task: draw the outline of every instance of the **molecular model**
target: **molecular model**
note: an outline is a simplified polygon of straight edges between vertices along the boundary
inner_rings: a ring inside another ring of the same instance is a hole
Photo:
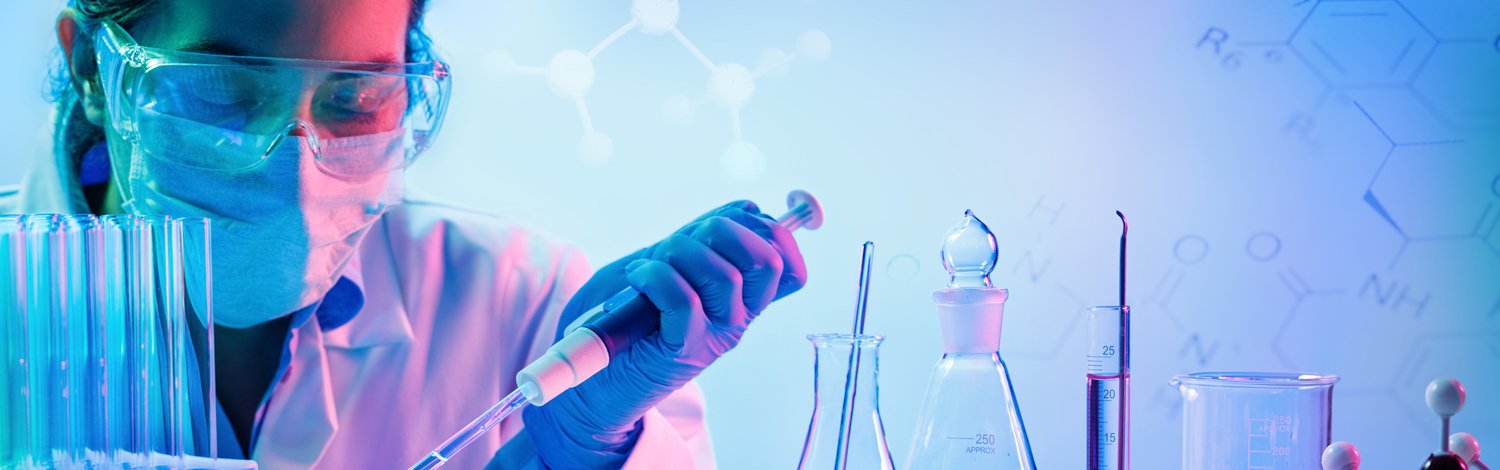
[[[753,98],[758,78],[784,76],[793,61],[823,62],[830,56],[831,46],[828,36],[820,30],[808,30],[798,36],[794,54],[776,48],[765,50],[756,69],[734,62],[716,63],[695,46],[677,27],[680,12],[678,0],[632,0],[630,9],[631,19],[588,51],[570,49],[557,52],[545,67],[516,65],[506,54],[497,58],[500,72],[544,76],[554,94],[574,102],[584,131],[577,144],[578,155],[586,164],[597,167],[605,165],[613,157],[613,143],[610,137],[596,129],[589,113],[586,97],[595,77],[593,60],[621,37],[633,31],[652,36],[671,35],[709,72],[706,96],[696,99],[678,95],[667,98],[662,109],[669,123],[682,126],[691,121],[698,106],[711,102],[725,107],[729,112],[733,140],[722,153],[722,166],[731,176],[743,180],[754,180],[765,170],[765,158],[757,147],[744,139],[739,112]]]
[[[1321,466],[1323,470],[1360,470],[1361,459],[1356,447],[1349,442],[1339,441],[1332,444],[1326,448],[1322,455],[1321,462]]]
[[[1461,383],[1454,379],[1438,379],[1431,382],[1426,389],[1425,398],[1429,408],[1440,417],[1442,425],[1442,432],[1440,436],[1440,451],[1429,456],[1422,466],[1422,470],[1467,470],[1468,465],[1462,458],[1450,452],[1450,420],[1463,406],[1466,399],[1466,393]]]

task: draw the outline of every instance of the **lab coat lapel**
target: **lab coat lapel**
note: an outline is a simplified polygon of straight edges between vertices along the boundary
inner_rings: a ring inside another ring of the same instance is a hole
[[[359,250],[346,266],[343,276],[359,286],[365,298],[363,309],[343,326],[324,333],[324,339],[329,347],[344,349],[358,349],[376,346],[412,343],[414,335],[402,299],[399,279],[392,255],[392,242],[384,216],[370,230],[362,242]]]
[[[319,461],[338,429],[337,411],[323,337],[317,318],[315,314],[294,331],[288,343],[289,362],[281,383],[276,385],[265,410],[252,456],[262,467],[270,469],[311,467]]]

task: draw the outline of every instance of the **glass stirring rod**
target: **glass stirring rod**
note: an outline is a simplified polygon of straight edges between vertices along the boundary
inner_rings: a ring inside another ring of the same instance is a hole
[[[647,335],[656,328],[660,312],[647,299],[632,288],[625,288],[607,301],[582,315],[565,329],[565,336],[517,374],[518,388],[487,410],[410,468],[414,470],[425,470],[441,467],[451,457],[528,403],[541,406],[562,392],[582,382],[604,368],[612,358],[638,339]],[[789,231],[805,228],[816,231],[824,222],[821,205],[810,193],[795,189],[787,195],[788,210],[776,223]]]

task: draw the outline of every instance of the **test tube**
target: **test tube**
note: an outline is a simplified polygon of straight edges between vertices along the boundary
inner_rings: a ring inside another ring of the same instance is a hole
[[[1096,306],[1088,309],[1088,328],[1089,348],[1087,354],[1087,436],[1088,444],[1087,467],[1091,470],[1123,470],[1128,466],[1129,432],[1129,340],[1128,321],[1130,308],[1126,306]]]
[[[157,329],[147,333],[156,336],[156,346],[150,366],[160,378],[154,385],[154,398],[160,406],[152,420],[160,438],[153,450],[168,461],[153,461],[150,465],[184,468],[183,405],[183,391],[186,349],[185,292],[183,265],[183,232],[181,219],[165,216],[149,216],[149,220],[154,254],[154,281],[156,290],[151,315]]]
[[[28,428],[31,448],[27,451],[31,458],[40,461],[50,461],[53,443],[53,422],[56,418],[52,401],[53,393],[51,339],[52,327],[46,301],[48,295],[50,271],[46,251],[49,241],[51,215],[38,214],[25,216],[21,219],[25,251],[24,260],[25,272],[21,275],[27,278],[26,289],[22,296],[27,346],[28,373],[27,398],[32,411]]]
[[[213,354],[213,292],[211,246],[211,220],[204,218],[181,218],[181,244],[182,302],[183,310],[176,320],[180,328],[180,355],[178,375],[182,384],[180,423],[183,438],[182,453],[215,461],[217,457],[217,414],[215,406],[215,362]]]
[[[17,468],[30,465],[30,434],[28,428],[33,411],[28,398],[28,341],[25,303],[25,293],[27,289],[25,266],[25,239],[20,215],[0,215],[0,280],[0,339],[4,340],[0,348],[0,355],[4,360],[3,369],[0,369],[0,468]]]
[[[101,261],[95,265],[103,271],[102,280],[94,296],[103,301],[102,326],[95,330],[103,334],[106,400],[104,412],[100,415],[104,426],[106,458],[117,464],[127,463],[133,447],[131,386],[133,374],[130,361],[129,328],[133,305],[137,298],[132,290],[135,279],[131,276],[139,276],[140,251],[139,244],[146,240],[144,227],[138,217],[127,215],[109,215],[101,217]]]
[[[72,391],[74,399],[80,402],[78,408],[82,412],[72,421],[81,435],[80,450],[86,462],[100,463],[108,449],[107,390],[106,333],[109,296],[103,295],[111,278],[109,270],[111,263],[104,250],[104,242],[111,228],[92,215],[74,215],[70,217],[82,234],[80,255],[83,261],[82,268],[76,277],[80,280],[83,315],[73,337],[78,341],[73,344],[75,358],[80,359],[73,366],[82,377],[81,387]]]
[[[159,408],[157,393],[161,379],[159,369],[153,366],[154,353],[158,350],[157,340],[155,268],[155,253],[154,234],[149,219],[137,217],[129,221],[135,227],[127,237],[136,237],[126,242],[130,249],[126,251],[127,292],[124,316],[125,332],[125,368],[128,386],[127,403],[129,407],[126,433],[129,439],[124,445],[124,454],[120,463],[135,467],[149,466],[154,443],[153,433],[157,426],[154,419]]]
[[[33,381],[29,388],[34,405],[44,410],[32,427],[33,457],[47,459],[67,467],[83,461],[84,400],[81,392],[85,388],[87,353],[87,285],[84,241],[89,225],[89,218],[55,214],[27,215],[22,221],[27,237],[28,290],[27,294],[29,349],[32,361],[31,374]]]

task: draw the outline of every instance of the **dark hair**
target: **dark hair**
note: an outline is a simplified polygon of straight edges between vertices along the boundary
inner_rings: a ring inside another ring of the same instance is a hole
[[[64,152],[75,165],[85,152],[105,139],[103,129],[88,121],[83,110],[73,76],[78,71],[80,81],[98,83],[97,68],[92,39],[102,20],[110,20],[128,29],[142,17],[157,7],[157,0],[70,0],[68,5],[80,14],[80,24],[74,40],[70,60],[59,60],[52,73],[52,98],[56,105],[56,114],[54,118],[54,152]],[[421,62],[432,60],[431,41],[424,31],[422,22],[428,0],[412,0],[408,23],[406,61]],[[72,71],[67,65],[72,62]]]

